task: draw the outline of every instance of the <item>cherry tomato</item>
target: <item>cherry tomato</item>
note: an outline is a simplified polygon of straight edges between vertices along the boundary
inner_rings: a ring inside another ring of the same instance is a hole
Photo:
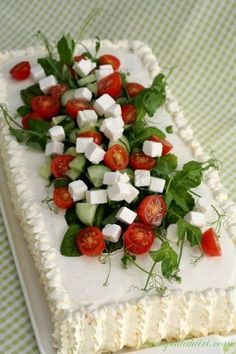
[[[55,178],[64,177],[66,172],[70,169],[69,164],[74,158],[73,156],[69,155],[56,155],[51,162],[51,169],[52,173]]]
[[[173,145],[171,143],[164,139],[162,139],[156,136],[152,136],[149,140],[157,142],[159,142],[163,145],[162,156],[165,156],[173,147]]]
[[[77,236],[76,240],[77,246],[81,253],[88,256],[95,256],[100,255],[105,248],[105,241],[103,236],[102,233],[98,227],[92,226],[91,227],[87,227],[81,230]]]
[[[55,205],[59,208],[66,209],[72,208],[74,204],[73,199],[72,199],[68,190],[68,187],[58,187],[60,188],[55,188],[53,192],[53,201]]]
[[[131,154],[129,163],[131,168],[136,169],[142,169],[151,170],[156,164],[156,159],[152,157],[148,156],[141,152],[139,152]]]
[[[129,157],[128,153],[121,145],[117,144],[116,144],[109,148],[105,155],[104,160],[104,164],[108,167],[114,171],[119,170],[121,170],[127,167],[129,162]]]
[[[79,133],[78,132],[77,137],[89,137],[93,138],[93,142],[99,145],[102,144],[103,138],[102,134],[100,132],[94,131],[87,131],[85,132]]]
[[[68,100],[66,104],[66,111],[71,117],[75,119],[77,118],[77,114],[79,111],[93,109],[89,102],[79,99],[71,99],[73,100]]]
[[[137,209],[137,213],[139,218],[145,225],[154,226],[159,226],[161,223],[166,212],[166,204],[162,196],[158,195],[151,195],[144,198],[139,205]]]
[[[204,232],[203,233],[202,235],[201,246],[205,254],[209,256],[221,256],[222,254],[221,248],[220,246],[219,239],[214,229],[212,228],[210,228]]]
[[[106,54],[99,57],[99,65],[105,65],[109,64],[113,66],[114,71],[117,71],[120,65],[120,60],[116,57],[112,55],[108,54]]]
[[[29,112],[29,113],[22,117],[22,124],[24,128],[25,129],[29,129],[29,120],[42,120],[42,116],[41,118],[40,115],[35,112]]]
[[[133,98],[141,91],[144,89],[145,89],[145,87],[138,83],[131,82],[126,84],[126,89],[130,97]]]
[[[50,91],[50,95],[55,98],[58,99],[62,98],[61,97],[64,93],[64,92],[68,90],[69,88],[67,84],[61,83],[63,84],[58,84],[54,86],[51,87]]]
[[[78,62],[82,60],[83,59],[84,59],[83,55],[75,55],[77,56],[73,56],[75,57],[73,58],[75,62]]]
[[[57,115],[60,111],[60,104],[59,100],[51,96],[36,96],[32,98],[31,103],[32,108],[34,112],[38,113],[41,117],[45,119],[49,119]]]
[[[122,84],[121,78],[119,73],[112,73],[104,78],[98,82],[98,96],[100,96],[104,94],[107,94],[114,98],[118,97],[119,96],[121,92]]]
[[[125,124],[131,124],[135,122],[136,120],[137,113],[136,108],[133,104],[129,104],[121,106],[122,114],[122,118]]]
[[[124,238],[124,246],[129,252],[137,255],[145,253],[149,251],[151,247],[155,237],[153,230],[148,226],[141,223],[134,223],[130,225],[129,225],[125,232],[123,236]]]
[[[23,80],[27,79],[30,75],[30,73],[31,67],[29,62],[27,61],[22,61],[14,66],[10,71],[10,75],[16,80]]]

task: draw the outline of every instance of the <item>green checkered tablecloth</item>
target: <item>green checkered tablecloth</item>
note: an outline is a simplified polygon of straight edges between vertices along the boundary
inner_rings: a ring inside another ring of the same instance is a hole
[[[101,1],[73,0],[0,0],[0,51],[7,49],[24,48],[36,43],[33,34],[40,29],[45,32],[51,40],[55,40],[64,32],[71,32],[74,36],[78,33],[82,20],[96,7],[100,6],[104,9],[104,13],[96,18],[86,33],[86,37],[98,35],[102,38],[118,38],[139,39],[147,43],[152,47],[162,66],[175,67],[170,83],[173,91],[194,129],[196,136],[205,148],[215,151],[216,156],[223,162],[223,167],[221,172],[222,182],[229,191],[233,198],[236,199],[235,179],[236,175],[236,119],[235,115],[236,91],[236,0],[228,0],[107,0]],[[0,328],[0,353],[8,354],[13,353],[39,353],[36,344],[15,268],[2,220],[0,219]]]

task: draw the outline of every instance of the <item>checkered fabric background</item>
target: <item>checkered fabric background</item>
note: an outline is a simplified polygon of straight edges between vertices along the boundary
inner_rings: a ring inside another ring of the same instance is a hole
[[[216,156],[224,163],[221,174],[223,183],[235,200],[236,198],[236,165],[235,161],[236,151],[236,118],[235,114],[236,96],[236,0],[105,0],[101,1],[81,0],[0,0],[0,50],[23,48],[35,44],[36,40],[33,36],[36,31],[40,29],[52,40],[56,40],[63,32],[71,32],[74,36],[78,33],[83,19],[96,7],[103,7],[104,13],[96,18],[87,31],[85,37],[98,36],[111,39],[119,38],[138,39],[150,44],[163,67],[175,67],[170,83],[173,92],[177,98],[203,147],[214,151]],[[0,216],[0,219],[0,352],[5,354],[38,353],[38,351],[27,312],[2,220]]]

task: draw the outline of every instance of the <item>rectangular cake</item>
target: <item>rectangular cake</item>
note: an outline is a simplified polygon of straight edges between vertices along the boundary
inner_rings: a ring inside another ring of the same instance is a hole
[[[67,257],[60,246],[68,229],[68,221],[62,208],[54,212],[42,201],[47,199],[47,182],[38,173],[45,160],[45,153],[36,150],[20,142],[21,138],[13,129],[19,129],[11,120],[19,107],[23,105],[21,91],[37,82],[37,73],[41,73],[37,60],[48,55],[43,47],[23,50],[0,53],[1,74],[0,85],[1,115],[0,120],[0,147],[15,211],[21,222],[26,239],[42,281],[49,304],[54,326],[53,338],[58,354],[85,354],[115,352],[125,347],[137,348],[158,343],[164,340],[169,341],[215,334],[225,335],[236,329],[236,254],[235,250],[236,230],[236,206],[230,201],[219,179],[218,172],[212,167],[203,169],[203,181],[193,191],[194,205],[183,216],[183,223],[191,224],[203,232],[212,227],[218,230],[220,223],[220,253],[217,258],[202,254],[201,249],[193,240],[194,236],[186,231],[186,239],[181,250],[181,261],[168,279],[158,257],[155,264],[155,277],[151,271],[156,250],[164,243],[180,257],[180,220],[172,222],[164,218],[167,227],[158,228],[159,235],[151,245],[152,258],[149,253],[121,247],[114,252],[103,253],[93,257],[76,254]],[[163,103],[148,120],[152,126],[166,132],[168,141],[173,147],[171,151],[178,159],[177,170],[181,170],[186,163],[193,160],[207,164],[211,157],[204,153],[167,84]],[[160,73],[160,68],[150,48],[140,41],[116,41],[102,40],[98,56],[112,54],[120,60],[120,72],[124,74],[128,82],[135,82],[148,88]],[[109,245],[118,241],[117,230],[129,227],[137,213],[132,206],[133,201],[123,204],[121,196],[128,183],[124,181],[112,200],[113,190],[103,186],[99,195],[91,188],[86,195],[86,204],[101,204],[109,198],[110,204],[122,203],[115,229],[105,239]],[[145,170],[146,174],[140,171],[133,187],[141,193],[147,193],[147,187],[155,194],[162,195],[166,198],[169,186],[176,173],[173,169],[168,173],[151,177],[153,184],[146,183],[150,168],[132,168],[136,171]],[[14,80],[9,73],[16,64],[23,61],[30,62],[31,76],[23,80]],[[161,153],[157,151],[161,144],[146,139],[143,143],[143,150],[147,155],[161,158]],[[91,60],[91,70],[96,69],[97,82],[114,72],[108,63],[105,68],[96,68],[99,62]],[[96,156],[86,150],[85,156],[93,166],[101,166],[104,157],[99,157],[100,148],[93,142]],[[85,40],[82,46],[77,44],[73,55],[80,55],[86,51],[93,52],[95,44],[94,40]],[[46,156],[59,154],[56,145],[65,153],[60,141],[47,139]],[[98,116],[103,116],[107,111],[85,80],[86,86],[93,95],[93,105]],[[76,61],[73,67],[80,81],[92,74],[85,69],[89,59],[85,59],[85,68]],[[58,83],[46,73],[47,79],[40,83],[40,88],[47,96],[49,87]],[[117,129],[103,128],[107,139],[111,133],[110,144],[120,128],[124,135],[126,131],[113,121]],[[82,204],[77,194],[83,190],[80,184],[79,192],[72,188],[73,201]],[[77,121],[81,129],[84,114],[77,114]],[[82,145],[83,141],[79,140],[76,153],[81,154]],[[172,191],[181,196],[181,185]],[[122,100],[115,98],[116,104],[122,106]],[[85,101],[87,91],[80,91]],[[57,137],[63,133],[63,129],[55,133]],[[185,201],[180,198],[186,211]],[[128,141],[132,148],[134,141]],[[17,125],[22,120],[16,118]],[[64,111],[54,115],[60,116]],[[183,175],[181,183],[185,184]],[[94,119],[92,114],[89,119]]]

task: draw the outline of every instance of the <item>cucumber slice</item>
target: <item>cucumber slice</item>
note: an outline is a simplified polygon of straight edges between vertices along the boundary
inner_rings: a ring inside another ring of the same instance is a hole
[[[38,172],[39,175],[48,181],[50,177],[52,172],[51,171],[51,158],[49,158],[51,157],[47,158],[45,162],[39,167]]]
[[[52,120],[52,124],[55,125],[59,125],[62,121],[63,123],[63,120],[68,116],[64,115],[60,115],[60,116],[53,117]]]
[[[123,134],[120,139],[116,141],[110,141],[109,146],[108,144],[108,148],[112,147],[113,145],[118,144],[122,146],[129,154],[130,152],[130,145],[128,140]]]
[[[68,90],[63,94],[61,98],[61,102],[62,106],[66,106],[67,101],[73,99],[74,97],[74,95],[75,89],[72,89]]]
[[[90,180],[97,189],[103,185],[103,180],[104,174],[105,172],[109,172],[111,171],[108,167],[101,165],[93,165],[89,167],[88,166],[87,172],[88,170],[88,175]]]
[[[78,128],[74,128],[70,133],[69,137],[69,141],[74,144],[76,143],[77,133],[81,132],[80,131],[80,129]]]
[[[84,203],[76,203],[76,213],[78,217],[82,223],[89,226],[93,225],[95,219],[97,207],[98,206],[94,204]]]
[[[96,96],[97,94],[97,83],[91,83],[86,85],[89,90]]]
[[[76,148],[75,147],[71,147],[65,151],[65,154],[73,156],[76,156],[77,155]]]
[[[66,134],[71,133],[69,132],[75,128],[75,122],[73,121],[68,122],[65,126],[64,124],[64,130]]]
[[[80,176],[81,172],[75,169],[72,168],[65,172],[66,176],[68,176],[71,180],[75,180]]]
[[[84,155],[82,154],[77,154],[77,155],[69,164],[70,168],[75,170],[79,172],[80,173],[84,171],[84,168],[86,164],[86,159]]]
[[[97,124],[95,123],[91,123],[87,124],[83,126],[79,129],[79,133],[81,133],[89,131],[94,130]]]
[[[82,78],[77,81],[79,86],[84,86],[95,81],[96,81],[96,75],[92,73],[92,74],[89,75],[83,78]]]

